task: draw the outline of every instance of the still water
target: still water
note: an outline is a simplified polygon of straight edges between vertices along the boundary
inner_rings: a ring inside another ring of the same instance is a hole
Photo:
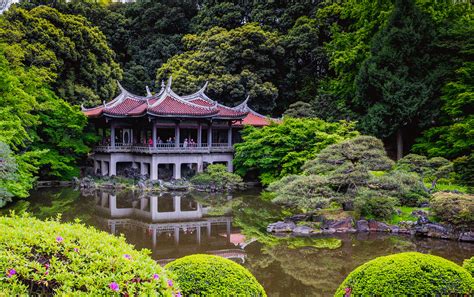
[[[154,195],[142,195],[130,192],[115,193],[102,191],[95,191],[87,193],[69,188],[51,188],[34,191],[29,199],[19,201],[2,211],[4,214],[13,209],[16,213],[27,212],[38,218],[43,219],[61,214],[63,221],[72,221],[78,218],[84,223],[116,235],[123,234],[129,243],[140,249],[145,248],[152,250],[152,257],[162,264],[183,256],[196,253],[206,253],[218,255],[231,259],[248,268],[262,284],[269,296],[331,296],[347,274],[360,264],[379,256],[406,251],[418,251],[442,256],[459,264],[474,254],[474,245],[452,241],[424,239],[405,236],[393,236],[386,234],[357,234],[343,235],[321,238],[291,238],[277,237],[267,234],[265,229],[268,224],[284,217],[285,211],[261,199],[258,192],[243,192],[232,196],[197,193],[158,193]]]

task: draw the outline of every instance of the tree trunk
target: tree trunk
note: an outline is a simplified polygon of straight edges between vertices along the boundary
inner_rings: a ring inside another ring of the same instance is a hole
[[[397,155],[397,160],[400,160],[403,156],[403,139],[402,130],[403,129],[399,128],[396,133],[396,137]]]

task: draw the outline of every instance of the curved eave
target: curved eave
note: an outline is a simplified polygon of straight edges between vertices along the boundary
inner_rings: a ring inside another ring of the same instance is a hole
[[[211,114],[204,115],[188,114],[168,114],[170,113],[165,114],[155,113],[151,111],[147,111],[147,114],[155,117],[166,118],[174,118],[178,117],[183,118],[213,118],[215,115],[215,113]]]

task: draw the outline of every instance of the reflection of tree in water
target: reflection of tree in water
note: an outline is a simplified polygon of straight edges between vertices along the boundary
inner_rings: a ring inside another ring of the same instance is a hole
[[[368,238],[364,241],[357,240],[355,235],[341,237],[343,243],[341,248],[335,249],[319,249],[306,247],[295,249],[288,248],[288,242],[281,241],[282,244],[261,246],[258,251],[248,252],[248,268],[258,276],[264,276],[262,281],[268,283],[266,287],[282,292],[287,290],[290,297],[294,291],[298,295],[325,296],[333,294],[340,283],[353,269],[365,262],[379,256],[415,249],[415,245],[407,239],[388,236],[376,236]],[[294,287],[286,290],[285,286]],[[278,282],[274,283],[276,278]]]
[[[21,200],[7,208],[2,210],[2,214],[7,214],[10,210],[14,210],[17,215],[26,212],[31,214],[35,217],[43,220],[47,218],[55,217],[59,214],[62,214],[62,221],[73,221],[77,218],[84,222],[87,222],[91,220],[93,213],[92,211],[93,207],[94,199],[81,196],[81,192],[72,188],[45,188],[32,192],[31,196],[26,200]]]

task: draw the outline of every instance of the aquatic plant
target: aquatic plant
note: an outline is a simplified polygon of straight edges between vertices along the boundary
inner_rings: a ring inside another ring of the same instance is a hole
[[[182,293],[186,296],[218,296],[224,293],[228,296],[266,296],[264,289],[247,269],[232,261],[221,257],[212,255],[197,254],[177,259],[164,267],[175,275],[175,279],[179,286]]]

